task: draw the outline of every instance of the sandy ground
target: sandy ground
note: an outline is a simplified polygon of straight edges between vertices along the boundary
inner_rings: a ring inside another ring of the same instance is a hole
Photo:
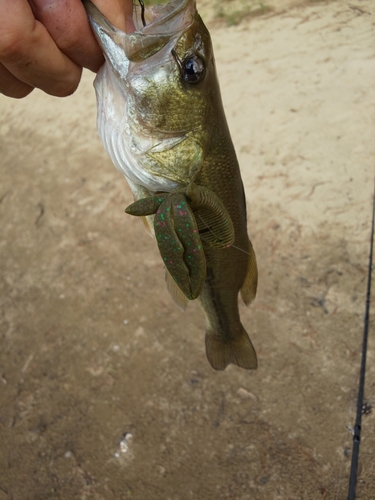
[[[259,294],[251,308],[240,307],[243,320],[259,354],[259,369],[252,373],[230,366],[224,373],[212,371],[204,355],[204,317],[195,302],[184,315],[174,305],[165,289],[163,267],[154,242],[148,237],[139,221],[122,213],[133,198],[125,182],[107,158],[96,135],[93,75],[86,72],[77,94],[62,101],[36,92],[20,102],[0,97],[1,199],[0,372],[0,500],[126,500],[243,500],[346,499],[359,370],[368,259],[375,148],[375,69],[374,6],[371,0],[300,2],[298,7],[279,9],[231,28],[209,21],[228,120],[241,165],[248,200],[249,232],[257,254],[260,273]],[[375,412],[364,415],[358,498],[375,499]],[[375,342],[372,320],[365,396],[368,403],[375,405]]]

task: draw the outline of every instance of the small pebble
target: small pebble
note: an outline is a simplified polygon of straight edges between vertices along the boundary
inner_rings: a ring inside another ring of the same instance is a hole
[[[256,402],[258,399],[256,395],[250,392],[243,388],[239,388],[237,392],[237,393],[240,397],[250,399]]]
[[[120,451],[123,453],[127,453],[129,450],[129,445],[132,438],[133,437],[131,433],[126,433],[124,437],[120,442]]]

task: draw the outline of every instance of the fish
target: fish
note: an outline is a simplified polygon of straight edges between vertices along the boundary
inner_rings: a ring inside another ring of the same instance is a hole
[[[126,213],[142,218],[148,230],[156,239],[166,270],[167,288],[178,306],[183,310],[190,300],[198,300],[206,318],[205,348],[208,361],[215,370],[223,370],[231,363],[245,369],[257,369],[257,354],[240,318],[238,300],[239,293],[247,306],[255,299],[258,280],[256,256],[247,232],[246,199],[238,162],[223,108],[210,34],[198,13],[195,0],[172,0],[168,4],[145,8],[142,2],[133,9],[134,32],[126,33],[112,25],[90,0],[83,0],[91,26],[106,59],[94,82],[97,101],[97,125],[100,138],[115,167],[124,175],[134,195],[134,203],[126,209]]]

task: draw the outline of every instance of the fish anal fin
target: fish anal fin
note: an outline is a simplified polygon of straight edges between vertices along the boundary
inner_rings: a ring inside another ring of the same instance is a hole
[[[249,305],[254,299],[256,295],[258,279],[258,274],[256,258],[254,250],[252,245],[249,240],[249,255],[247,269],[245,278],[244,282],[240,291],[242,299],[246,305]]]
[[[206,353],[208,361],[215,370],[223,370],[231,363],[245,369],[257,369],[257,358],[255,350],[248,335],[242,325],[240,331],[236,336],[229,339],[220,336],[209,330],[206,333],[205,341],[206,345]]]
[[[185,311],[188,304],[189,300],[174,280],[170,273],[166,270],[165,276],[167,289],[177,307],[183,311]]]

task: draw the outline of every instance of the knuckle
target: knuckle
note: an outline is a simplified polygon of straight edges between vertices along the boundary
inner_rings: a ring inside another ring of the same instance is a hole
[[[72,95],[75,91],[77,89],[78,85],[74,87],[72,86],[68,86],[70,87],[65,86],[61,88],[57,89],[53,93],[54,96],[57,97],[68,97]]]
[[[29,95],[34,89],[32,88],[21,88],[23,89],[18,89],[18,91],[17,92],[13,92],[14,95],[9,96],[17,99],[21,99]]]
[[[21,98],[25,97],[33,90],[33,86],[25,83],[17,78],[5,67],[0,63],[0,93],[1,93],[8,97],[17,98]]]
[[[80,33],[77,33],[71,30],[67,30],[67,31],[63,33],[59,36],[54,39],[56,44],[63,53],[68,52],[72,50],[79,50],[82,44]]]
[[[4,89],[0,89],[0,92],[7,97],[18,99],[21,99],[25,97],[31,93],[34,89],[33,87],[25,86],[27,85],[23,85],[15,86],[17,85],[13,85]]]
[[[61,82],[54,90],[53,94],[57,97],[67,97],[71,95],[77,90],[80,80],[81,73],[78,74],[80,75],[75,75],[71,77],[68,81]]]
[[[20,56],[24,51],[26,35],[25,31],[18,28],[15,28],[12,30],[4,32],[0,32],[0,59],[4,61],[9,61],[11,62]]]

